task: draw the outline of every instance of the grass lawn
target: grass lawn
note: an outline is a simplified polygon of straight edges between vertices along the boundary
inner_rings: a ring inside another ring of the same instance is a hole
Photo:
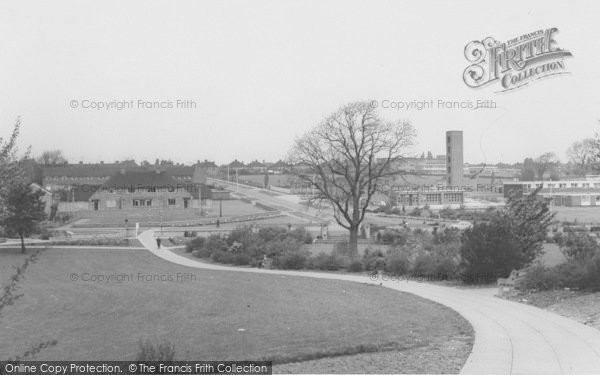
[[[600,223],[600,207],[596,206],[580,207],[571,207],[553,206],[550,210],[557,213],[555,218],[558,220],[572,221],[577,221],[580,223]]]
[[[415,356],[413,362],[425,366],[432,363],[441,367],[433,372],[457,372],[469,354],[473,335],[470,325],[452,310],[418,297],[375,286],[327,280],[193,269],[168,263],[143,250],[106,250],[50,249],[43,253],[37,262],[28,269],[20,289],[25,296],[3,311],[0,317],[0,360],[18,354],[40,341],[56,339],[59,344],[40,353],[37,360],[135,360],[139,339],[169,340],[175,344],[177,360],[211,359],[218,360],[267,359],[282,363],[369,351],[396,352],[400,361],[403,354],[416,350],[436,356],[426,361]],[[0,280],[5,281],[11,272],[10,265],[19,264],[24,258],[14,250],[0,250]],[[94,282],[80,280],[94,275],[119,276],[123,281]],[[186,281],[144,280],[148,275],[176,279],[178,275],[187,277]],[[462,349],[455,353],[447,350],[449,343],[456,343]],[[431,372],[431,367],[409,367],[412,372],[424,371]],[[383,368],[389,372],[403,372],[398,368]],[[355,371],[365,371],[370,367],[358,367]]]

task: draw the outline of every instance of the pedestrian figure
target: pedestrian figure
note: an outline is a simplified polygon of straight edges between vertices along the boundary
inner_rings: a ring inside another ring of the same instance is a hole
[[[156,240],[158,250],[159,249],[161,248],[161,240],[159,236]]]
[[[216,224],[217,229],[219,226],[220,228],[220,223],[219,219],[217,219]]]

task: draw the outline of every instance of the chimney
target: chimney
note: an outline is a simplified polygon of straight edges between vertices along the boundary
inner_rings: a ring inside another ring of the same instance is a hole
[[[100,161],[100,164],[103,165],[104,163],[104,161]]]
[[[83,163],[83,161],[79,161],[79,164],[82,165]]]

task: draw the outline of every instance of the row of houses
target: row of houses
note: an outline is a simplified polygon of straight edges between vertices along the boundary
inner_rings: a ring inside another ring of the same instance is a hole
[[[54,166],[43,169],[43,183],[40,187],[51,194],[51,205],[56,206],[59,212],[129,210],[172,209],[193,209],[208,205],[214,200],[223,200],[230,199],[229,192],[207,184],[207,178],[216,174],[216,166],[199,163],[194,166],[169,166],[162,168],[151,167],[125,163],[88,165],[83,164]]]

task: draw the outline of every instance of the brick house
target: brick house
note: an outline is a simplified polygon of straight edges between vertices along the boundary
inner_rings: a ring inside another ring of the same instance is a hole
[[[101,190],[97,191],[89,198],[90,210],[96,211],[113,210],[138,210],[161,209],[191,209],[193,196],[188,192],[184,183],[176,181],[165,171],[127,171],[123,169],[108,179]]]
[[[122,161],[124,162],[107,163],[101,162],[97,164],[85,164],[80,162],[79,164],[63,164],[47,166],[41,166],[42,182],[42,186],[52,189],[67,187],[75,185],[81,186],[84,185],[102,185],[108,181],[111,176],[123,169],[131,170],[140,169],[134,161]]]

